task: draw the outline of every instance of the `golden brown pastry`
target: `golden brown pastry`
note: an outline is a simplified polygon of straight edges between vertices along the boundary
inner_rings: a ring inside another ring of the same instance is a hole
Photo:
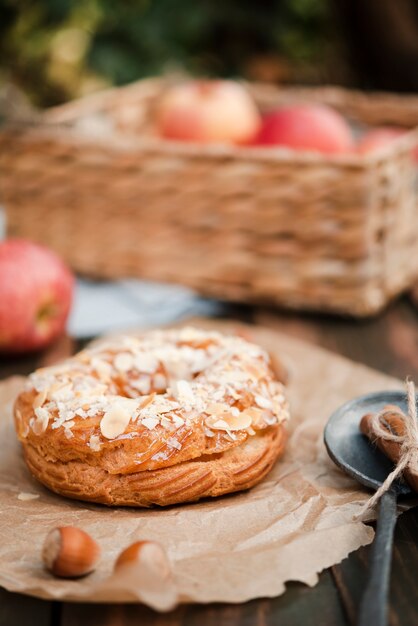
[[[259,482],[269,471],[284,447],[288,408],[283,385],[275,379],[267,353],[259,347],[241,338],[187,327],[182,329],[153,331],[139,336],[119,337],[89,348],[58,365],[38,370],[29,377],[25,390],[17,397],[14,410],[16,428],[29,469],[38,480],[54,491],[68,497],[114,505],[140,506],[165,505],[196,500],[208,496],[216,496],[248,488]]]

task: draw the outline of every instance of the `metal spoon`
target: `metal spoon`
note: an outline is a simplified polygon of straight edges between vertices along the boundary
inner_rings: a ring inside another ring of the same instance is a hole
[[[324,442],[329,455],[335,464],[358,481],[371,489],[377,490],[393,468],[393,463],[361,433],[359,426],[361,418],[367,413],[375,413],[382,410],[387,404],[398,405],[403,412],[407,412],[407,403],[405,393],[398,391],[373,393],[352,400],[341,407],[330,417],[324,432]],[[357,626],[386,626],[388,613],[388,591],[392,552],[394,527],[396,523],[396,506],[398,496],[404,496],[413,493],[408,485],[400,481],[394,481],[391,489],[384,494],[380,501],[376,533],[372,548],[369,580],[361,602]]]

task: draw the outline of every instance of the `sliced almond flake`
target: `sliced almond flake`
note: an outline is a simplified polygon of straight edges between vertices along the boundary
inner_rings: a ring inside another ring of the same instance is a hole
[[[145,408],[150,405],[153,401],[157,394],[153,392],[147,396],[142,396],[144,397],[140,398],[139,410],[141,410]]]
[[[222,403],[211,403],[206,407],[206,412],[214,416],[220,416],[225,414],[229,412],[230,408],[230,406],[226,404]]]
[[[130,385],[135,389],[141,393],[142,395],[146,395],[149,394],[151,387],[151,382],[149,377],[142,377],[142,378],[130,381]]]
[[[100,396],[104,395],[108,387],[104,384],[97,384],[88,389],[88,393],[92,396]]]
[[[155,373],[159,366],[159,362],[157,358],[151,354],[143,352],[145,353],[140,353],[136,355],[134,360],[135,368],[142,373],[146,373],[151,374]]]
[[[256,432],[250,425],[246,430],[247,433],[252,436],[256,434]]]
[[[179,450],[182,448],[181,443],[177,440],[173,438],[169,438],[167,441],[167,445],[171,448],[173,448]]]
[[[164,428],[168,428],[172,426],[172,422],[167,417],[163,415],[161,419],[161,424]]]
[[[37,407],[34,411],[36,418],[33,422],[32,429],[35,434],[39,435],[45,432],[48,426],[50,416],[49,412],[45,409],[41,407]]]
[[[17,495],[17,499],[21,501],[29,501],[34,500],[39,498],[39,494],[35,494],[27,492],[21,492]]]
[[[131,353],[120,353],[115,356],[113,363],[116,370],[122,373],[126,372],[130,370],[134,367],[134,358]]]
[[[139,345],[140,345],[140,342],[138,338],[131,335],[124,335],[121,337],[117,337],[113,344],[117,347],[121,342],[125,347],[133,351],[137,350]]]
[[[177,415],[173,415],[172,418],[174,425],[178,427],[178,428],[184,425],[185,421],[184,419]]]
[[[245,367],[247,371],[254,380],[256,381],[263,377],[264,374],[265,376],[265,368],[259,368],[255,367],[252,363],[248,363]]]
[[[98,375],[100,379],[107,381],[109,380],[111,376],[112,368],[110,364],[106,361],[97,357],[93,357],[91,360],[91,365],[93,369]]]
[[[90,362],[90,355],[88,351],[87,350],[83,350],[76,355],[75,359],[81,362],[82,363],[86,363],[86,364]]]
[[[205,424],[211,428],[217,430],[234,431],[247,429],[252,423],[251,417],[243,412],[236,416],[232,415],[231,413],[222,415],[222,419],[219,419],[214,416],[210,416],[205,420]]]
[[[177,380],[181,379],[185,380],[191,378],[191,371],[189,366],[183,361],[178,358],[168,358],[163,360],[164,367],[170,378],[170,379]]]
[[[131,398],[116,396],[115,399],[116,403],[132,413],[136,411],[139,408],[142,398]]]
[[[254,398],[254,399],[256,403],[260,408],[267,409],[271,409],[273,408],[273,404],[271,400],[265,397],[258,394],[256,394]]]
[[[264,411],[256,407],[250,407],[246,409],[245,409],[242,413],[249,416],[251,419],[253,425],[255,424],[259,424],[263,422],[263,417]]]
[[[183,405],[193,405],[195,399],[195,395],[192,387],[187,380],[176,380],[171,383],[170,389],[176,399]]]
[[[210,416],[205,420],[205,424],[209,427],[213,429],[220,430],[227,430],[229,427],[228,423],[222,419],[219,419],[215,417],[211,416]]]
[[[152,417],[146,417],[141,420],[141,424],[147,428],[149,430],[153,430],[159,423],[159,419]]]
[[[121,404],[116,404],[105,413],[100,423],[100,428],[102,435],[108,439],[114,439],[124,433],[130,421],[132,412]]]
[[[167,381],[166,377],[162,374],[158,373],[154,375],[153,380],[153,385],[155,389],[159,391],[162,390],[166,389],[167,385]]]
[[[264,419],[267,424],[270,425],[276,424],[277,422],[278,421],[276,416],[270,413],[271,414],[267,413],[264,415]]]
[[[180,408],[180,406],[178,402],[170,400],[159,395],[154,395],[151,403],[146,407],[147,411],[151,411],[155,413],[169,413]],[[141,406],[141,412],[144,410]]]
[[[48,394],[48,397],[57,401],[64,401],[71,397],[73,393],[73,386],[71,382],[61,386],[57,389],[51,393],[51,389]]]
[[[211,430],[208,428],[204,428],[204,432],[205,436],[211,438],[215,436],[215,433]]]
[[[57,391],[63,387],[67,384],[68,384],[68,380],[56,380],[49,386],[48,393],[48,397],[50,397]]]
[[[194,327],[190,327],[186,326],[179,330],[179,339],[183,341],[188,341],[190,342],[202,340],[207,338],[207,333],[197,329]]]
[[[249,376],[247,372],[240,370],[235,369],[230,371],[224,371],[222,374],[222,382],[234,385],[241,386],[249,381]]]
[[[251,426],[252,422],[251,418],[247,415],[241,412],[238,416],[230,415],[224,418],[228,425],[228,430],[233,431],[241,430],[245,430]]]
[[[46,387],[44,390],[38,393],[33,402],[33,408],[37,408],[42,406],[45,402],[47,398],[48,393],[48,389]]]
[[[99,435],[92,435],[90,438],[89,442],[89,446],[91,450],[95,452],[100,450],[102,446]]]

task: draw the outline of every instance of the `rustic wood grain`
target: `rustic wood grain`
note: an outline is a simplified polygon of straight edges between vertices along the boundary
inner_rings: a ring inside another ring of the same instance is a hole
[[[317,624],[329,626],[345,626],[346,622],[335,585],[329,572],[323,572],[316,587],[310,588],[298,583],[289,584],[287,592],[278,598],[257,600],[238,605],[217,604],[206,606],[196,605],[182,606],[169,614],[162,615],[144,607],[133,605],[110,605],[64,604],[63,609],[61,626],[76,626],[83,624],[98,626],[137,626],[138,624],[150,626],[237,626],[299,626],[305,621],[310,622],[313,617],[312,609],[318,618]]]
[[[0,626],[55,626],[52,622],[52,603],[22,595],[9,592],[0,588]]]

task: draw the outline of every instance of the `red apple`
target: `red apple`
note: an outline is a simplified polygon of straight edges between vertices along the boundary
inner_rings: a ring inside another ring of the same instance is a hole
[[[73,275],[56,254],[44,247],[23,239],[8,239],[0,243],[0,350],[4,352],[21,352],[39,349],[47,345],[63,332],[70,309],[74,283]]]
[[[405,133],[405,130],[393,127],[377,127],[365,133],[361,138],[357,146],[358,153],[363,154],[374,152],[383,148],[385,148],[395,140]]]
[[[396,127],[377,127],[365,133],[360,140],[357,146],[357,152],[362,155],[372,153],[387,148],[395,140],[405,134],[408,130]],[[412,152],[413,158],[416,163],[418,163],[418,147],[415,147]]]
[[[339,113],[327,106],[318,104],[297,104],[291,106],[287,106],[272,112],[265,117],[258,135],[255,141],[255,145],[268,145],[283,146],[297,150],[313,151],[331,154],[345,153],[351,151],[353,147],[353,139],[350,127],[346,121]]]
[[[243,86],[232,81],[193,81],[171,87],[164,95],[158,108],[156,121],[160,135],[169,139],[205,143],[246,143],[254,138],[260,126],[260,116],[256,106]]]

